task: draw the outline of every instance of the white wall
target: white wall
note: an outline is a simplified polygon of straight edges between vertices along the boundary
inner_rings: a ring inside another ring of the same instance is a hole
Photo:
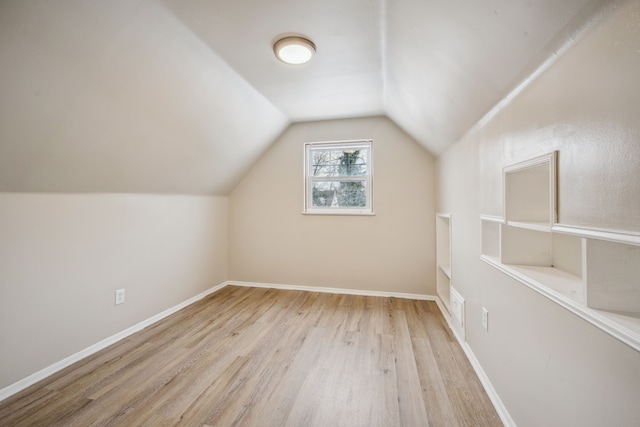
[[[380,117],[369,118],[300,123],[291,126],[264,155],[230,195],[230,276],[232,280],[435,295],[434,197],[434,158],[388,119]],[[369,138],[373,139],[374,173],[374,216],[333,216],[303,215],[303,143],[310,142]]]
[[[288,126],[288,118],[232,68],[161,1],[146,0],[78,2],[74,0],[36,1],[0,0],[0,58],[0,191],[14,192],[107,193],[131,193],[227,195],[266,148]]]
[[[101,194],[96,195],[26,194],[0,193],[0,388],[7,386],[110,336],[182,302],[211,287],[227,280],[228,251],[227,214],[227,197],[211,197]],[[114,291],[120,288],[126,288],[126,303],[114,306]]]
[[[559,149],[559,220],[564,224],[639,232],[640,228],[640,53],[640,1],[617,2],[613,12],[491,119],[473,128],[438,160],[438,210],[452,213],[453,284],[467,300],[467,341],[518,426],[633,426],[640,420],[640,353],[617,340],[522,284],[480,261],[480,214],[502,216],[501,167]],[[485,331],[481,324],[481,307],[489,310],[489,330]]]

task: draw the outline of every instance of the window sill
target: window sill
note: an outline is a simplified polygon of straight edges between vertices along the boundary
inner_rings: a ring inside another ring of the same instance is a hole
[[[328,216],[373,216],[377,215],[373,212],[360,212],[338,211],[303,211],[302,214],[307,215],[315,216],[313,215]]]

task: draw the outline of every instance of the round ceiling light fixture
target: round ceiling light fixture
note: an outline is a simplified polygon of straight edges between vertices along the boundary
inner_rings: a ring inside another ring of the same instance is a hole
[[[275,42],[273,49],[276,56],[279,60],[287,64],[296,65],[303,64],[309,61],[316,52],[316,47],[313,42],[303,37],[297,36],[289,36],[281,38]]]

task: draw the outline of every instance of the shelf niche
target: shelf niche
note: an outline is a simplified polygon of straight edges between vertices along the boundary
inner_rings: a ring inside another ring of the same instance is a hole
[[[481,255],[497,259],[500,259],[500,249],[501,233],[500,229],[503,222],[502,218],[491,217],[487,216],[481,216]]]
[[[500,263],[512,267],[522,274],[558,293],[580,304],[585,304],[585,288],[582,257],[584,241],[581,237],[536,230],[503,224],[501,228],[501,254]]]
[[[550,267],[558,269],[579,277],[582,276],[582,241],[580,237],[503,225],[501,233],[501,262],[505,264],[521,264],[533,266]]]
[[[439,213],[436,216],[436,252],[437,274],[436,281],[437,293],[442,302],[445,306],[447,310],[451,311],[450,305],[451,293],[451,214]]]
[[[640,234],[582,228],[557,223],[556,183],[557,151],[553,153],[503,168],[504,218],[481,216],[481,259],[568,309],[634,348],[640,352]]]
[[[640,247],[599,240],[588,239],[586,243],[586,255],[587,307],[615,312],[640,318]]]
[[[549,229],[556,221],[557,216],[556,201],[556,167],[557,151],[541,156],[504,168],[503,173],[505,217],[508,224],[512,223],[519,224],[526,227],[538,229]]]

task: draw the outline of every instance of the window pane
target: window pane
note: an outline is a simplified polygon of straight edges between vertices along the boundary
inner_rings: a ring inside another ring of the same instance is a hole
[[[355,149],[351,150],[312,150],[311,176],[329,177],[342,176],[367,175],[368,169],[366,161],[367,157],[367,149]]]
[[[335,208],[362,207],[366,207],[366,181],[361,180],[355,181],[314,181],[312,184],[312,207],[331,207]]]

